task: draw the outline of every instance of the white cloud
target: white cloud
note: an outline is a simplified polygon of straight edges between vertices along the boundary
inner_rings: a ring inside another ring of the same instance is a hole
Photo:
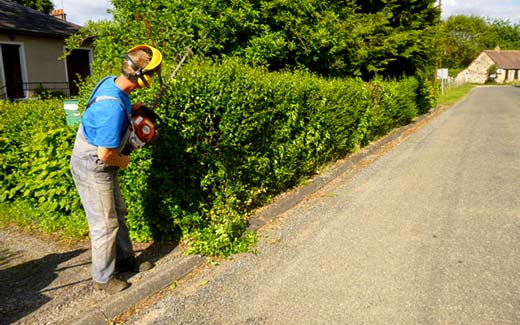
[[[114,8],[110,0],[52,0],[53,4],[56,9],[64,9],[68,21],[83,26],[90,20],[94,21],[103,20],[108,20],[112,19],[112,15],[106,12],[108,9],[112,9]]]
[[[508,20],[512,23],[516,24],[520,24],[520,0],[502,0],[498,1],[480,0],[440,0],[442,7],[442,17],[446,18],[452,15],[480,16],[486,18]]]

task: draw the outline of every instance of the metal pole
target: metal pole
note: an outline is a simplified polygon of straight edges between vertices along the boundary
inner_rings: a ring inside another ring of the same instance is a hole
[[[185,61],[189,56],[193,54],[193,51],[188,46],[184,55],[170,76],[167,82],[163,84],[156,97],[152,103],[150,108],[153,109],[156,107],[166,91],[168,87],[170,81],[175,78],[176,75]]]

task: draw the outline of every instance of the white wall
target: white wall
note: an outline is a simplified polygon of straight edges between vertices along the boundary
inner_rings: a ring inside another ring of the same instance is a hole
[[[4,43],[9,44],[17,44],[21,45],[21,62],[22,68],[23,82],[51,82],[64,83],[68,82],[66,71],[66,63],[64,59],[58,59],[63,55],[64,41],[60,39],[44,38],[21,35],[17,35],[10,37],[5,34],[0,34],[0,44]],[[3,70],[0,61],[0,83],[2,86],[6,82],[1,78],[7,78],[10,76],[4,76]],[[44,87],[51,88],[43,84]]]

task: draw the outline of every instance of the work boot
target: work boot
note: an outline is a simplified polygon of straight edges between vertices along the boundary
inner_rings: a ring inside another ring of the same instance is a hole
[[[124,290],[130,286],[131,285],[127,282],[123,280],[116,278],[112,278],[106,283],[100,283],[93,281],[93,286],[95,290],[102,290],[106,292],[111,295],[112,295],[119,292]]]
[[[137,258],[133,257],[130,257],[120,261],[116,261],[116,267],[115,265],[116,271],[117,271],[121,273],[126,272],[136,272],[134,273],[144,272],[149,270],[154,267],[154,264],[148,261],[146,261],[140,262]]]

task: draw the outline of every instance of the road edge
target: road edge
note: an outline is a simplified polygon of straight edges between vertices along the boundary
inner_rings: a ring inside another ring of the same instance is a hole
[[[426,113],[419,116],[410,123],[395,130],[364,147],[359,151],[339,160],[331,165],[330,169],[311,178],[307,184],[295,188],[274,199],[272,203],[260,209],[250,217],[247,230],[252,231],[257,231],[267,224],[273,221],[276,217],[290,209],[340,176],[354,167],[358,163],[367,157],[377,152],[387,145],[399,139],[408,132],[414,133],[424,125],[449,109],[453,109],[466,100],[467,96],[476,88],[472,88],[466,96],[451,106],[438,106]],[[110,323],[119,316],[130,310],[140,302],[157,293],[172,284],[180,280],[197,268],[207,262],[207,257],[198,255],[176,257],[157,267],[159,270],[149,276],[145,274],[143,279],[126,290],[101,302],[102,306],[97,306],[70,321],[74,324],[105,324]],[[168,255],[178,255],[179,251],[175,250]]]

